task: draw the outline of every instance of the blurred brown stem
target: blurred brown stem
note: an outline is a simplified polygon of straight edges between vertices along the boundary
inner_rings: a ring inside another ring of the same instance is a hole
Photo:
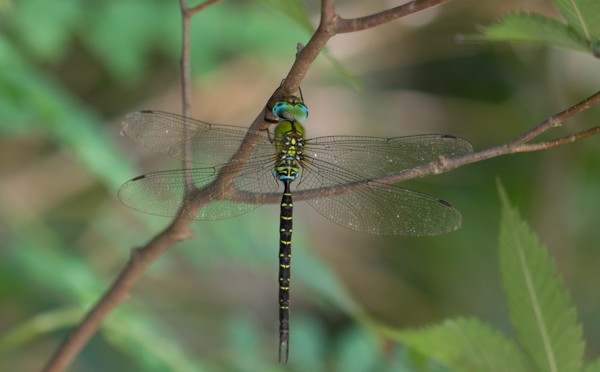
[[[176,217],[171,225],[152,239],[144,246],[133,250],[129,261],[113,284],[104,294],[79,324],[68,336],[45,366],[44,371],[62,371],[69,365],[112,310],[129,296],[130,290],[153,261],[179,241],[192,237],[189,228],[191,220]],[[322,0],[320,25],[305,47],[298,52],[296,59],[284,81],[265,106],[252,125],[246,139],[232,159],[239,162],[249,155],[257,141],[256,130],[264,129],[270,124],[264,120],[267,109],[276,101],[297,91],[310,66],[330,38],[337,34],[364,30],[443,3],[450,0],[415,0],[403,5],[375,14],[354,19],[343,19],[335,13],[333,0]],[[529,151],[537,151],[572,142],[599,133],[600,126],[573,135],[546,142],[528,143],[532,139],[551,128],[560,126],[564,120],[600,102],[600,91],[583,101],[552,117],[508,143],[453,159],[441,158],[436,162],[376,180],[385,183],[395,183],[409,179],[437,174],[468,164],[507,154]],[[189,22],[192,16],[201,10],[220,1],[210,0],[188,9],[186,0],[180,0],[182,11],[182,57],[181,62],[182,84],[182,108],[184,117],[188,115],[191,94],[189,64]],[[235,200],[244,200],[252,195],[238,195],[235,190],[228,189],[217,179],[210,187],[219,187],[223,189],[223,196]],[[341,186],[319,191],[319,196],[347,192],[347,188]],[[310,198],[316,191],[297,192],[294,197],[298,200]],[[192,201],[194,208],[201,208],[207,201],[200,198]],[[273,194],[266,202],[278,203],[281,196]],[[234,172],[225,166],[223,172]],[[183,167],[189,167],[186,161]]]

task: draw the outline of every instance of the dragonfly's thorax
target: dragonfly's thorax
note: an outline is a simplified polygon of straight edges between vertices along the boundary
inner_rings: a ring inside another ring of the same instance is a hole
[[[298,177],[300,170],[300,165],[302,158],[302,150],[304,143],[304,129],[300,123],[293,121],[281,121],[275,129],[275,144],[278,152],[273,173],[275,177],[282,181],[287,180],[293,181]]]

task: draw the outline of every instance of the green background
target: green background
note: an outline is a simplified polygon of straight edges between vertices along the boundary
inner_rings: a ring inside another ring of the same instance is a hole
[[[3,370],[39,370],[71,328],[108,287],[129,258],[130,248],[144,244],[169,223],[169,219],[137,214],[116,201],[117,186],[138,174],[179,167],[178,161],[151,153],[119,134],[121,118],[128,112],[146,108],[180,113],[179,47],[180,29],[178,2],[162,0],[59,1],[22,0],[12,3],[0,1],[0,341],[0,364]],[[597,293],[600,259],[598,225],[600,218],[600,154],[597,137],[539,153],[511,155],[467,166],[446,174],[408,182],[408,187],[448,200],[464,214],[463,229],[445,236],[418,238],[383,238],[352,232],[328,221],[300,202],[295,214],[290,357],[289,369],[319,371],[414,370],[410,350],[391,345],[355,320],[363,312],[389,327],[412,328],[430,325],[455,316],[474,316],[505,330],[510,328],[500,284],[497,251],[500,209],[495,180],[500,177],[510,197],[556,260],[583,323],[588,360],[600,354],[600,298]],[[453,2],[368,31],[335,36],[328,45],[329,51],[363,86],[357,91],[325,57],[317,59],[302,85],[305,101],[311,111],[306,127],[309,137],[340,134],[390,137],[426,133],[448,133],[467,139],[479,150],[508,141],[550,116],[594,93],[600,85],[597,60],[587,54],[529,45],[455,43],[456,34],[472,34],[512,9],[529,9],[557,17],[549,3],[534,1],[481,2],[472,0]],[[277,268],[278,214],[276,206],[265,206],[241,217],[222,221],[193,223],[195,238],[180,244],[156,261],[135,287],[130,300],[113,313],[75,361],[73,371],[108,371],[277,370]],[[248,126],[292,65],[297,42],[306,43],[310,35],[270,3],[226,0],[194,17],[191,34],[193,77],[192,116],[206,121]],[[592,108],[544,136],[552,139],[599,124],[600,108]],[[385,9],[390,1],[338,1],[336,11],[349,19]],[[306,5],[314,23],[319,19],[315,1]]]

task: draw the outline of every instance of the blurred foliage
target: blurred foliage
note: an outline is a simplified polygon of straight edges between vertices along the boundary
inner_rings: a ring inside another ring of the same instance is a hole
[[[178,2],[158,0],[60,1],[25,0],[0,2],[0,327],[0,365],[7,370],[39,370],[69,330],[110,284],[129,258],[128,248],[143,244],[169,223],[168,219],[139,215],[120,206],[114,197],[118,185],[137,174],[179,165],[148,153],[118,136],[120,117],[143,106],[177,112],[180,106],[178,75],[180,27]],[[455,316],[476,317],[492,325],[490,343],[505,344],[495,329],[508,330],[512,319],[506,314],[495,251],[500,211],[493,180],[500,175],[513,199],[557,261],[557,270],[565,279],[586,332],[588,361],[600,354],[600,299],[596,296],[597,268],[600,256],[596,231],[600,212],[600,156],[596,137],[567,146],[537,154],[522,154],[472,165],[441,176],[408,182],[406,186],[450,200],[464,215],[464,229],[448,236],[420,238],[377,238],[347,231],[299,207],[294,238],[292,333],[289,369],[302,371],[447,370],[442,359],[410,347],[389,344],[374,328],[362,326],[367,317],[394,328],[430,325]],[[341,134],[392,136],[431,132],[451,133],[468,139],[479,149],[502,143],[596,91],[600,85],[597,60],[587,54],[538,47],[452,43],[456,34],[472,34],[478,24],[490,24],[513,10],[534,11],[555,18],[553,3],[513,1],[486,3],[470,0],[450,3],[366,32],[335,36],[328,46],[335,65],[316,60],[302,89],[311,112],[310,135]],[[265,207],[236,219],[195,224],[196,239],[184,242],[156,262],[132,292],[132,298],[114,312],[76,360],[73,371],[131,370],[157,371],[224,370],[259,371],[284,369],[276,364],[277,208]],[[318,13],[312,2],[287,2],[226,0],[194,16],[191,35],[195,117],[211,121],[247,126],[293,64],[297,42],[306,44]],[[348,19],[388,8],[389,1],[338,0],[335,10]],[[557,137],[597,124],[600,109],[594,107],[553,132]],[[595,42],[598,22],[590,22],[590,12],[578,27],[567,5],[556,0],[556,6],[579,36],[589,24],[586,41]],[[360,93],[348,87],[349,78],[335,71],[337,63],[364,85]],[[464,320],[464,327],[479,332],[479,322]],[[590,7],[595,2],[575,1]]]
[[[563,17],[567,20],[567,25],[554,19],[535,13],[513,13],[502,18],[497,24],[487,27],[482,36],[482,40],[493,41],[517,41],[538,43],[583,51],[587,51],[600,58],[600,25],[597,20],[600,13],[600,2],[593,0],[553,0],[554,4]]]

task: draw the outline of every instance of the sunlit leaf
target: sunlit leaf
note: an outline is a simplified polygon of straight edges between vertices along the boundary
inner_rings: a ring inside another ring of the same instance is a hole
[[[581,326],[578,322],[575,309],[570,303],[569,295],[561,279],[557,274],[555,264],[524,221],[520,217],[518,211],[511,206],[504,190],[499,187],[503,207],[500,235],[500,262],[503,285],[507,298],[511,320],[521,347],[539,371],[577,371],[581,368],[584,349]]]

